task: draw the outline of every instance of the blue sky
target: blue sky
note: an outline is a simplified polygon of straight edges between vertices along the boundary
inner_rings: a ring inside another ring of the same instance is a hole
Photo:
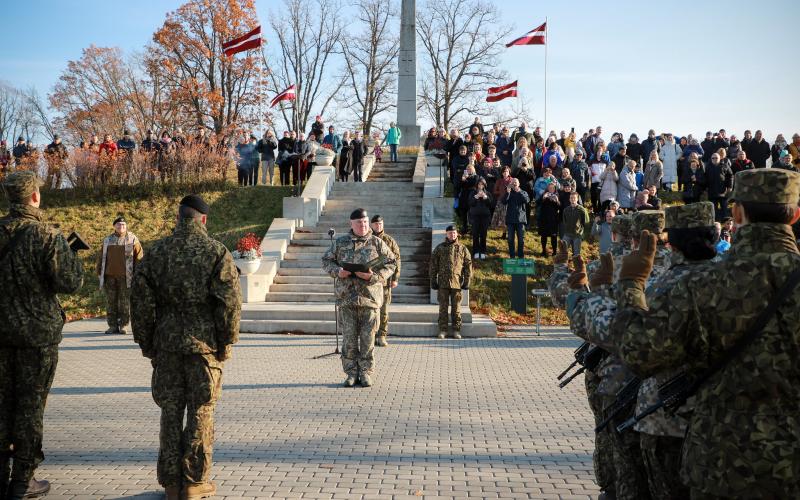
[[[601,2],[585,0],[566,2],[514,1],[498,2],[513,28],[512,39],[539,25],[547,15],[549,21],[548,74],[548,128],[559,130],[574,126],[578,132],[602,124],[607,135],[613,131],[645,133],[649,127],[682,135],[724,128],[741,135],[745,128],[763,129],[770,143],[779,131],[789,135],[800,130],[800,65],[798,61],[800,4],[797,0],[747,1],[675,1],[663,4],[638,1]],[[164,20],[165,13],[183,3],[177,0],[98,1],[31,0],[4,4],[0,18],[5,26],[0,31],[0,78],[20,87],[36,86],[42,95],[48,93],[68,61],[80,57],[81,49],[89,45],[118,46],[127,52],[141,50]],[[513,47],[504,51],[498,66],[520,81],[520,92],[533,105],[536,115],[543,118],[544,47]],[[257,0],[259,13],[266,28],[269,10],[279,7],[278,0]]]

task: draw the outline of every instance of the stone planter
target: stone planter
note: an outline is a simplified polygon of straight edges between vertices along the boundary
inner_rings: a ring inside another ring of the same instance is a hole
[[[323,148],[319,148],[316,152],[315,161],[318,166],[331,166],[333,162],[335,157],[335,153],[331,150]]]
[[[233,259],[236,266],[240,271],[242,275],[249,275],[255,273],[259,268],[261,264],[261,259],[250,260],[244,259]]]

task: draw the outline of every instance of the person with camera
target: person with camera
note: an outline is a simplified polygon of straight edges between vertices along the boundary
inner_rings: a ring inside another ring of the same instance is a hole
[[[508,237],[509,258],[524,258],[524,236],[527,223],[527,207],[530,201],[528,194],[520,188],[520,181],[516,177],[507,188],[506,193],[501,202],[506,206],[506,221]]]
[[[485,179],[479,178],[474,189],[471,191],[468,199],[469,203],[469,210],[468,214],[472,228],[473,246],[473,258],[476,260],[485,260],[487,250],[486,241],[489,225],[491,221],[493,200],[487,189],[487,183]]]
[[[74,294],[84,281],[82,263],[56,226],[45,223],[40,206],[42,199],[39,188],[44,184],[33,171],[17,171],[9,174],[2,185],[10,206],[9,213],[0,219],[0,298],[0,416],[0,498],[17,500],[46,494],[50,488],[49,482],[34,480],[34,473],[44,458],[42,450],[44,408],[55,374],[65,316],[56,294]]]

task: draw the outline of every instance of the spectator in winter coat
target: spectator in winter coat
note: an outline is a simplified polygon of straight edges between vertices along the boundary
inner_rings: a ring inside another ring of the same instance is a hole
[[[390,122],[390,127],[386,134],[384,138],[384,142],[389,145],[390,149],[390,162],[398,162],[397,150],[400,140],[402,136],[400,129],[396,126],[394,122]]]
[[[501,202],[506,206],[506,220],[508,237],[509,255],[510,258],[524,258],[524,236],[527,219],[526,208],[529,203],[529,199],[528,194],[521,190],[518,178],[514,179],[508,189]]]
[[[487,190],[487,182],[482,178],[478,178],[475,188],[471,190],[468,199],[469,210],[468,214],[472,230],[474,259],[485,259],[487,250],[486,243],[486,239],[492,215],[492,209],[493,201],[491,196]]]
[[[788,145],[787,149],[793,158],[792,162],[796,167],[800,168],[800,134],[794,133],[792,137],[792,143]]]
[[[552,169],[554,166],[550,159],[551,157],[555,157],[556,161],[555,165],[558,169],[562,168],[564,157],[560,152],[556,143],[552,143],[544,154],[542,160],[543,165],[549,165]]]
[[[618,187],[619,175],[616,170],[613,162],[608,162],[604,170],[600,176],[600,204],[601,202],[600,210],[603,211],[607,210],[610,202],[616,200],[618,193]]]
[[[570,170],[564,167],[561,172],[561,177],[556,177],[558,180],[558,194],[562,209],[569,206],[569,198],[571,194],[576,192],[575,189],[576,184],[575,180],[571,177]],[[578,202],[581,202],[580,198]]]
[[[708,198],[714,205],[715,219],[719,221],[728,216],[728,198],[733,186],[733,172],[727,163],[722,162],[720,156],[716,153],[712,155],[711,160],[706,166],[705,174],[708,192]]]
[[[160,149],[160,144],[152,130],[147,130],[145,138],[142,142],[140,146],[141,151],[148,152],[158,152]]]
[[[642,142],[642,158],[646,160],[650,158],[653,151],[659,152],[659,143],[656,138],[655,132],[652,128],[648,133],[648,138]]]
[[[796,166],[792,163],[793,158],[791,154],[784,150],[782,151],[778,162],[773,165],[773,168],[778,168],[788,170],[796,171],[800,171],[800,168]]]
[[[744,136],[741,142],[741,146],[743,150],[747,151],[751,142],[752,142],[753,138],[751,130],[745,130],[744,135]]]
[[[686,204],[699,202],[706,185],[705,174],[699,160],[693,159],[689,162],[689,167],[685,173],[683,183],[684,187],[683,196],[683,200]]]
[[[608,145],[608,150],[610,157],[614,158],[625,145],[621,134],[615,132],[612,136],[609,144]]]
[[[354,178],[354,182],[363,182],[362,170],[364,158],[368,151],[366,141],[361,136],[361,132],[356,131],[351,142],[351,165]]]
[[[702,158],[704,162],[710,161],[710,157],[714,150],[714,137],[712,131],[707,131],[705,138],[700,145],[703,152]]]
[[[569,197],[569,206],[564,208],[562,217],[564,234],[562,239],[572,248],[573,257],[581,254],[581,247],[584,233],[590,221],[588,211],[579,202],[577,193],[571,193]]]
[[[583,151],[578,151],[571,162],[569,168],[572,177],[576,182],[575,190],[583,201],[587,199],[586,195],[591,185],[591,176],[589,168],[585,161],[583,161]]]
[[[577,151],[577,144],[578,144],[574,130],[567,135],[564,141],[563,147],[566,154],[570,161],[574,160],[574,156]]]
[[[627,148],[623,145],[617,149],[619,150],[616,155],[611,156],[613,162],[618,173],[622,171],[624,167],[631,159],[627,154]]]
[[[738,152],[743,150],[742,147],[741,142],[737,139],[735,135],[731,135],[730,141],[730,145],[727,149],[726,154],[728,159],[735,160],[738,156]]]
[[[637,211],[644,210],[652,210],[656,208],[653,205],[649,203],[649,191],[642,191],[637,193],[636,198],[634,209]]]
[[[116,144],[119,151],[129,155],[135,151],[136,147],[136,143],[133,139],[131,135],[129,130],[124,130],[123,136]]]
[[[638,190],[634,170],[635,162],[629,160],[625,165],[619,175],[617,200],[620,204],[620,207],[624,209],[629,210],[635,207],[635,202],[636,194]]]
[[[643,145],[639,143],[638,135],[634,134],[631,134],[628,142],[626,145],[627,153],[628,157],[637,163],[637,165],[644,165],[644,149]]]
[[[30,150],[27,144],[22,136],[20,136],[15,146],[13,147],[12,152],[16,165],[20,165],[24,158],[29,155]]]
[[[256,144],[252,143],[246,135],[242,135],[239,140],[236,146],[236,151],[238,156],[237,161],[237,178],[240,186],[246,186],[250,185],[251,179],[251,172],[253,165],[253,163],[257,161],[258,155],[256,148]]]
[[[104,142],[100,144],[99,151],[101,154],[105,154],[109,156],[113,156],[117,151],[117,145],[113,140],[111,134],[106,134],[104,137]]]
[[[713,149],[712,152],[717,151],[721,148],[727,148],[730,144],[730,142],[726,135],[725,129],[720,129],[719,132],[714,139]]]
[[[534,201],[538,201],[547,189],[548,184],[555,184],[555,191],[557,191],[560,184],[557,179],[553,175],[551,169],[546,167],[543,171],[543,175],[535,180],[534,189]]]
[[[658,199],[657,192],[657,185],[651,185],[646,187],[649,194],[648,198],[648,202],[654,209],[659,210],[661,209],[661,201],[659,197]]]
[[[467,167],[469,163],[469,158],[467,154],[467,144],[463,144],[459,146],[457,153],[454,157],[452,161],[452,167],[453,177],[452,179],[454,186],[458,183],[458,179],[460,179]]]
[[[312,133],[318,137],[323,137],[325,128],[322,116],[318,115],[315,118],[315,122],[311,124],[311,129],[309,133],[309,141]]]
[[[734,175],[743,170],[747,170],[755,168],[752,162],[747,157],[745,151],[739,151],[736,158],[732,164],[731,167],[732,172]]]
[[[600,215],[595,216],[594,223],[591,230],[591,235],[598,240],[599,246],[599,251],[601,255],[610,251],[612,240],[611,222],[616,215],[615,211],[611,210],[606,210],[602,219]]]
[[[500,134],[497,138],[495,144],[497,150],[497,154],[500,159],[502,166],[511,166],[512,160],[513,144],[509,135],[509,131],[507,127],[503,127]]]
[[[606,163],[599,158],[591,161],[590,172],[591,180],[590,195],[593,213],[598,214],[600,213],[600,199],[601,185],[602,181],[601,176],[606,167]]]
[[[772,164],[774,165],[778,163],[780,159],[780,155],[782,151],[787,149],[788,144],[783,135],[784,134],[778,134],[775,141],[772,146],[771,151]]]
[[[682,153],[681,149],[675,142],[672,134],[668,133],[665,136],[665,142],[660,152],[659,156],[663,164],[663,176],[662,183],[667,190],[672,190],[672,185],[677,182],[677,162]]]
[[[557,253],[557,240],[561,217],[561,204],[560,197],[556,191],[556,183],[551,183],[547,185],[546,189],[538,203],[537,229],[540,236],[542,249],[542,256],[548,256],[547,245],[547,241],[549,238],[553,254]]]
[[[748,147],[745,151],[756,168],[765,168],[767,160],[771,157],[771,151],[769,143],[764,140],[762,132],[757,130],[753,139],[748,145]]]
[[[275,151],[278,147],[278,142],[272,130],[267,130],[257,144],[256,149],[260,156],[262,175],[262,184],[267,185],[272,185],[274,180],[275,155]],[[341,148],[341,141],[338,146]]]
[[[338,155],[340,152],[342,147],[342,143],[341,139],[335,132],[334,126],[328,126],[328,134],[323,138],[322,145],[330,145],[335,154]]]
[[[642,171],[642,167],[638,163],[634,162],[634,173],[636,181],[637,190],[640,191],[644,190],[644,175]]]

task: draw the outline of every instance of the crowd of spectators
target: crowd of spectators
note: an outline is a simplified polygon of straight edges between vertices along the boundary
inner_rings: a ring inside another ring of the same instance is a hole
[[[545,138],[540,127],[529,128],[525,122],[512,129],[498,122],[486,127],[477,116],[464,134],[458,129],[431,128],[424,140],[425,153],[441,159],[454,188],[455,208],[460,220],[462,233],[472,232],[474,259],[486,259],[486,234],[489,228],[502,229],[508,241],[508,253],[511,258],[524,256],[524,232],[536,227],[540,236],[543,256],[556,251],[557,238],[563,239],[578,253],[583,237],[594,236],[600,241],[601,251],[610,246],[610,222],[616,214],[661,208],[660,193],[678,190],[685,203],[707,199],[715,204],[717,222],[728,222],[728,197],[733,187],[734,175],[741,170],[769,167],[800,171],[800,134],[795,133],[789,143],[779,134],[771,146],[760,131],[745,131],[741,141],[734,135],[728,137],[726,131],[707,132],[704,140],[699,141],[690,134],[682,137],[650,130],[644,140],[631,133],[626,142],[623,133],[614,132],[607,142],[600,126],[583,133],[551,131]]]

